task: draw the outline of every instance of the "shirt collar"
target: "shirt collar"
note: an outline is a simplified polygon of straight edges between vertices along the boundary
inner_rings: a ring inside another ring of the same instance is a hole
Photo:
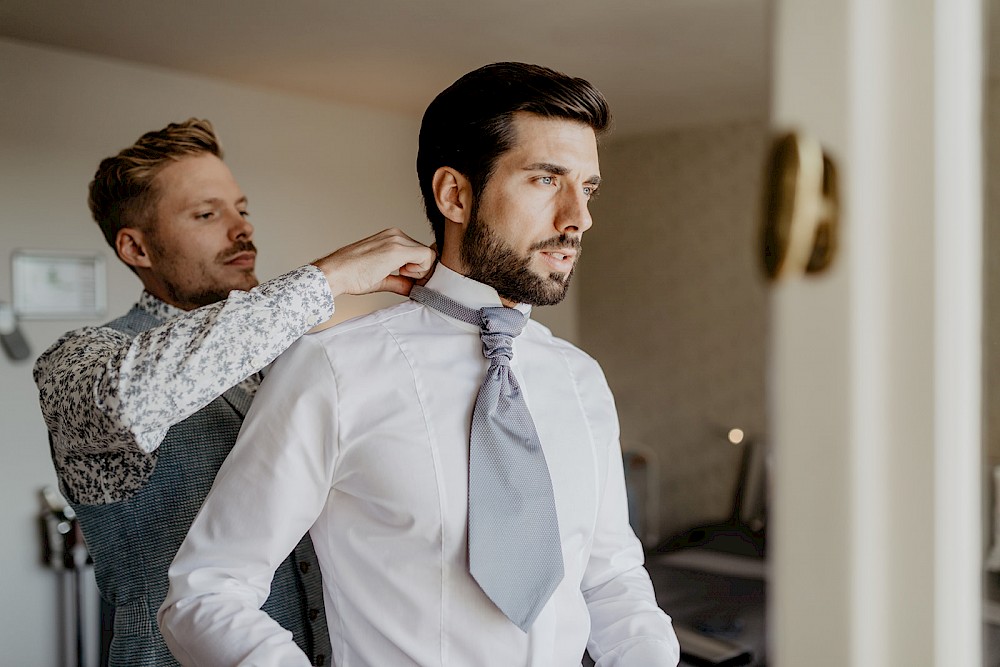
[[[171,305],[163,301],[144,290],[137,304],[138,308],[148,314],[164,322],[168,321],[181,315],[185,314],[186,311]]]
[[[503,305],[498,294],[494,288],[466,277],[450,269],[439,262],[435,268],[433,274],[426,284],[427,288],[437,291],[466,306],[477,310],[484,307],[494,307]],[[514,307],[530,319],[531,305],[520,303]]]

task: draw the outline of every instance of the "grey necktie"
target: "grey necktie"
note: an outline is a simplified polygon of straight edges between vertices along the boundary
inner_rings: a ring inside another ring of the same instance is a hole
[[[523,329],[527,318],[517,309],[501,307],[471,309],[435,291],[415,285],[410,294],[411,298],[452,317],[480,327],[484,355],[491,361],[475,404],[470,438],[469,465],[468,550],[470,572],[483,591],[512,622],[527,632],[564,575],[559,529],[550,477],[535,427],[517,382],[510,368],[513,340]]]

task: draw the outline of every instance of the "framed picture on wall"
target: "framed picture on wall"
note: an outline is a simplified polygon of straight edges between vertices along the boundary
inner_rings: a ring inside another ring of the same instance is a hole
[[[23,319],[65,319],[101,317],[106,311],[107,296],[105,258],[101,253],[88,253],[53,251],[18,250],[12,254],[11,266],[12,270],[13,304],[16,315]]]

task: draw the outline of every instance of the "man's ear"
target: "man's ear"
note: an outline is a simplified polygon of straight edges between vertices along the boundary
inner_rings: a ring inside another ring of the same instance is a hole
[[[125,264],[135,268],[151,268],[147,240],[142,231],[134,228],[121,228],[116,235],[116,250],[119,257]]]
[[[471,183],[467,177],[451,167],[441,167],[436,170],[432,180],[432,187],[438,209],[447,220],[464,224],[468,222],[471,216],[473,196]]]

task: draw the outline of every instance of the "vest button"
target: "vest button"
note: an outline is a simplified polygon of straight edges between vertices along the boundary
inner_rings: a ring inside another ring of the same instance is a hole
[[[315,621],[319,617],[319,613],[318,609],[313,608],[309,610],[308,615],[310,621]]]
[[[310,569],[310,564],[307,562],[303,562],[299,563],[299,568],[301,573],[306,574]]]

